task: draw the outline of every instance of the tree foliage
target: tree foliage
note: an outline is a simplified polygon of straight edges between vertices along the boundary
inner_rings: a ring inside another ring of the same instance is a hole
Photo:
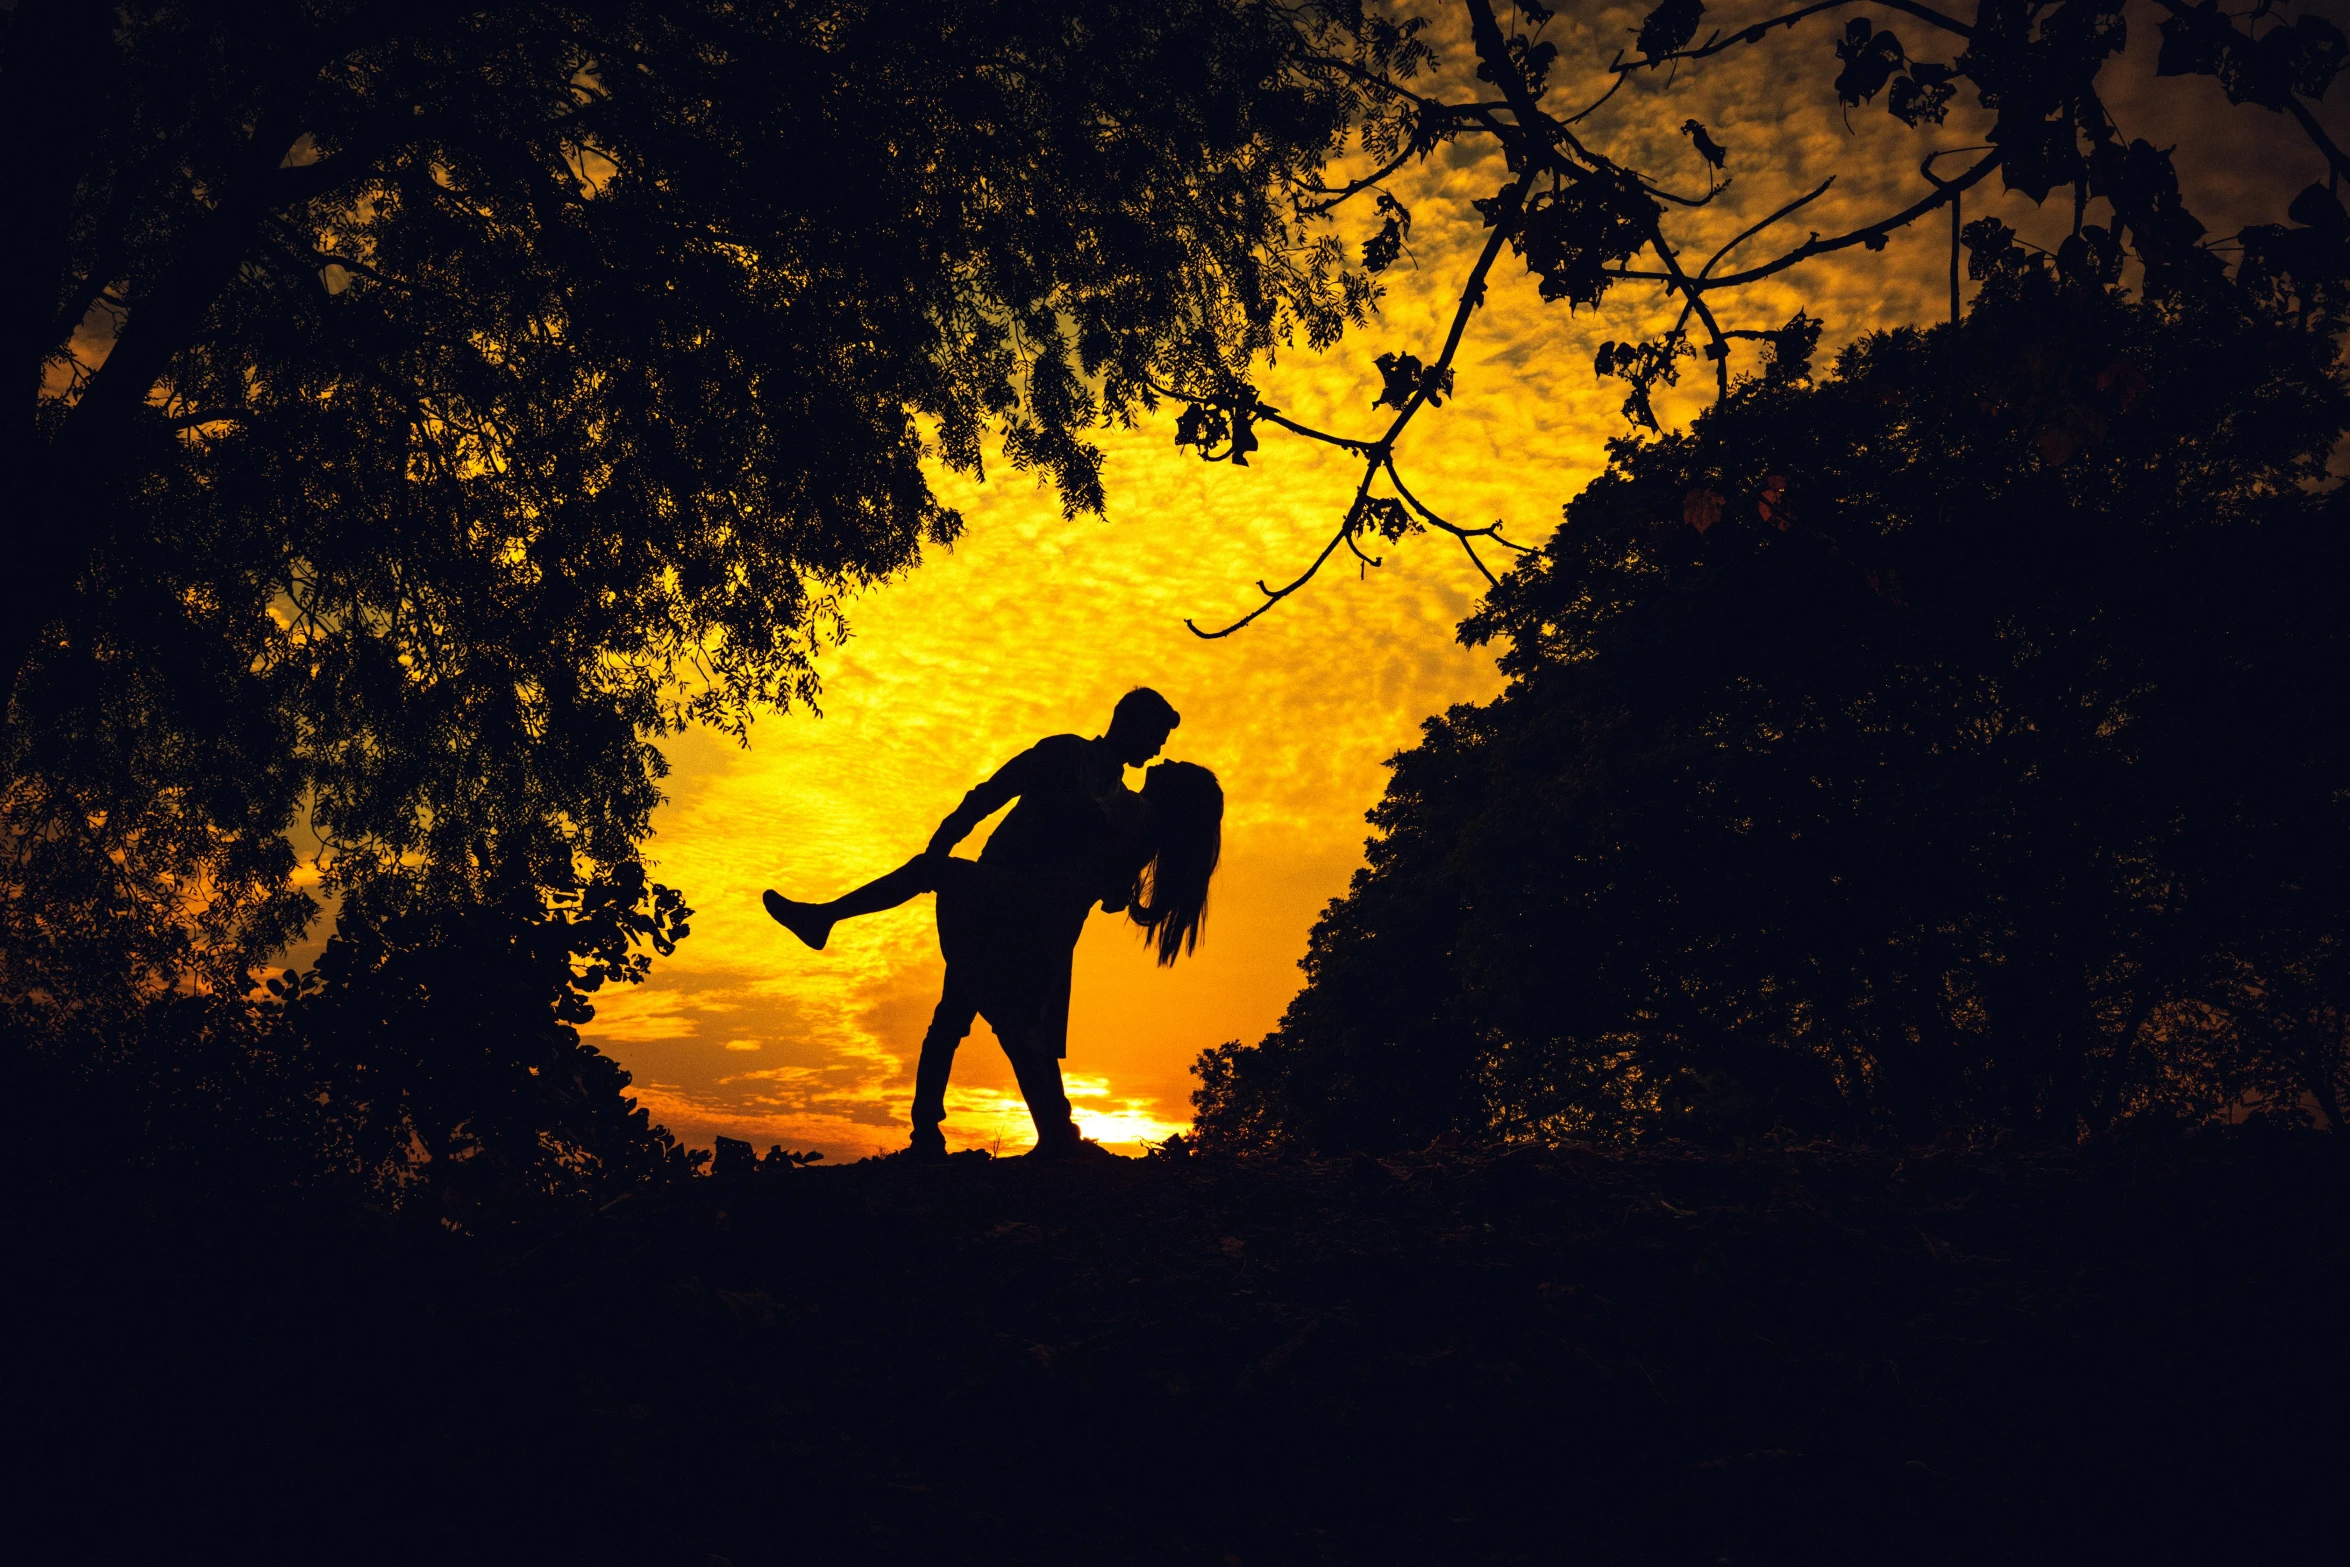
[[[2312,112],[2341,70],[2347,47],[2331,20],[2265,4],[2240,17],[2162,0],[2158,76],[2217,76],[2229,99],[2293,119],[2289,143],[2325,174],[2273,221],[2218,235],[2196,217],[2173,162],[2178,121],[2129,125],[2105,103],[2104,77],[2130,46],[2121,0],[1980,0],[1971,19],[1916,0],[1739,6],[1714,28],[1701,0],[1659,0],[1624,47],[1605,30],[1547,36],[1559,11],[1539,0],[1457,0],[1476,63],[1473,79],[1422,80],[1425,52],[1407,49],[1368,81],[1366,100],[1390,111],[1359,138],[1368,169],[1319,193],[1321,211],[1369,197],[1380,225],[1362,249],[1366,271],[1394,266],[1414,217],[1386,182],[1437,151],[1490,192],[1468,203],[1488,232],[1460,287],[1449,333],[1428,371],[1449,389],[1454,358],[1505,249],[1523,263],[1543,301],[1606,309],[1626,285],[1663,294],[1676,315],[1653,339],[1606,344],[1594,368],[1625,383],[1625,418],[1660,434],[1659,387],[1678,385],[1683,360],[1702,360],[1719,397],[1728,396],[1742,343],[1777,357],[1791,325],[1739,318],[1739,292],[1829,257],[1884,251],[1893,233],[1947,211],[1952,233],[1951,314],[1960,310],[1956,257],[1968,199],[1992,178],[2037,204],[2069,194],[2072,220],[2054,252],[2069,277],[2099,284],[2131,276],[2149,297],[2216,292],[2250,280],[2309,301],[2340,294],[2347,264],[2333,191],[2350,162]],[[1694,117],[1681,126],[1707,174],[1703,193],[1622,151],[1663,107],[1659,97],[1619,96],[1627,83],[1698,75],[1708,59],[1773,48],[1774,91],[1853,113],[1877,104],[1920,136],[1916,197],[1773,251],[1773,230],[1812,209],[1839,175],[1797,194],[1722,242],[1715,205],[1734,179],[1766,178],[1776,147],[1721,143]],[[1343,550],[1370,568],[1369,537],[1433,531],[1456,541],[1490,582],[1494,574],[1482,550],[1522,552],[1499,523],[1469,528],[1447,518],[1444,497],[1416,495],[1406,482],[1400,444],[1431,397],[1399,403],[1384,429],[1364,433],[1308,428],[1266,403],[1246,380],[1174,387],[1191,409],[1176,438],[1210,460],[1246,458],[1209,433],[1267,425],[1347,451],[1362,467],[1327,542],[1302,572],[1232,622],[1198,636],[1227,637],[1303,587]],[[1944,126],[1954,106],[1986,145],[1932,148],[1965,137]],[[1827,15],[1845,18],[1826,49],[1801,24]],[[1947,177],[1935,171],[1945,156],[1970,160]],[[1897,28],[1851,11],[1889,12]]]
[[[14,1151],[20,1158],[48,1149],[50,1170],[75,1167],[100,1150],[117,1175],[145,1173],[247,1195],[309,1191],[391,1208],[429,1188],[435,1214],[456,1223],[491,1222],[536,1198],[567,1196],[682,1173],[697,1163],[625,1093],[631,1076],[577,1035],[605,984],[636,982],[687,933],[688,911],[675,891],[651,886],[634,863],[566,890],[513,886],[500,901],[459,903],[424,896],[388,910],[379,899],[347,907],[313,969],[278,973],[248,995],[198,991],[16,1025],[33,1046],[16,1061],[20,1099],[34,1109]]]
[[[974,469],[990,423],[1078,509],[1100,504],[1089,422],[1135,411],[1146,373],[1248,358],[1290,335],[1328,342],[1365,290],[1295,229],[1279,190],[1340,131],[1342,104],[1281,75],[1293,37],[1249,5],[512,5],[487,8],[21,6],[9,17],[4,72],[33,135],[16,169],[18,374],[48,381],[8,436],[38,519],[10,581],[12,728],[147,701],[92,728],[173,728],[163,709],[188,710],[205,785],[181,810],[264,831],[301,789],[337,848],[453,869],[491,840],[617,862],[640,834],[658,765],[645,740],[685,717],[741,727],[759,707],[814,697],[811,649],[838,621],[838,595],[957,533],[919,474],[925,422],[947,462]],[[27,735],[10,772],[40,768],[63,747]],[[217,788],[242,773],[253,811]],[[107,349],[74,352],[85,318]]]
[[[1418,1144],[1439,1131],[1928,1135],[2010,1125],[2066,1137],[2142,1113],[2316,1112],[2337,1128],[2350,1101],[2350,772],[2331,733],[2350,706],[2350,651],[2338,605],[2350,571],[2350,511],[2323,466],[2350,413],[2333,342],[2234,296],[2145,303],[2079,284],[1996,234],[1978,235],[1983,295],[1963,326],[1868,337],[1819,385],[1755,378],[1683,435],[1621,443],[1548,546],[1508,575],[1463,630],[1501,645],[1506,693],[1431,721],[1376,808],[1368,864],[1313,932],[1304,990],[1261,1046],[1229,1045],[1202,1058],[1201,1133],[1229,1144],[1290,1140],[1331,1149]]]
[[[1370,287],[1287,198],[1359,116],[1349,78],[1303,61],[1317,38],[1378,69],[1408,40],[1339,4],[1294,10],[1246,0],[945,0],[661,0],[243,4],[20,2],[0,12],[0,115],[10,130],[0,282],[20,400],[0,431],[20,527],[0,596],[7,871],[0,883],[0,1004],[21,1031],[74,1038],[191,986],[230,1003],[313,913],[287,832],[305,843],[354,930],[427,909],[496,910],[628,876],[663,774],[659,737],[697,720],[742,733],[759,710],[816,700],[815,653],[843,627],[842,597],[955,540],[961,523],[925,483],[924,454],[976,471],[986,431],[1080,512],[1102,501],[1092,424],[1136,416],[1156,379],[1219,376],[1290,341],[1322,346],[1362,312]]]

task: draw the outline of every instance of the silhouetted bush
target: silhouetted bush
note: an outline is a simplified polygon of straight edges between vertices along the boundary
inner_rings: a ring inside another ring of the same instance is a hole
[[[41,1164],[75,1179],[160,1176],[225,1193],[286,1195],[308,1190],[393,1209],[424,1193],[452,1220],[505,1202],[633,1185],[690,1170],[693,1160],[625,1094],[630,1075],[577,1035],[603,985],[642,979],[653,951],[672,951],[690,911],[634,864],[551,897],[528,888],[478,906],[423,899],[408,908],[345,904],[337,931],[312,971],[281,975],[247,996],[169,992],[84,1027],[10,1030],[25,1117],[17,1150],[46,1149]]]
[[[2137,1113],[2308,1113],[2339,1127],[2350,1090],[2350,756],[2336,732],[2350,705],[2347,508],[2322,469],[2346,416],[2332,335],[2250,309],[2240,293],[2150,305],[2060,282],[1996,231],[1974,232],[1982,297],[1963,329],[1882,333],[1851,347],[1822,385],[1758,379],[1683,435],[1620,443],[1548,547],[1502,582],[1462,634],[1501,644],[1506,693],[1431,721],[1375,811],[1369,863],[1312,934],[1305,989],[1262,1045],[1207,1052],[1197,1101],[1203,1138],[1233,1147],[1290,1140],[1333,1149],[1417,1144],[1442,1129],[1724,1136],[1785,1128],[1908,1138],[2001,1124],[2067,1137]]]

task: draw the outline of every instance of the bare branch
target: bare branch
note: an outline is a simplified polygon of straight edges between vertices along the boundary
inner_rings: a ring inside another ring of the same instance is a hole
[[[1401,479],[1390,456],[1383,465],[1385,473],[1398,494],[1426,523],[1464,540],[1486,538],[1506,548],[1522,553],[1533,553],[1533,547],[1519,544],[1501,535],[1503,523],[1498,521],[1484,528],[1466,529],[1446,520],[1432,511],[1416,498]]]
[[[1156,395],[1183,403],[1245,411],[1250,418],[1271,423],[1294,434],[1358,454],[1368,454],[1374,443],[1354,438],[1332,434],[1303,424],[1290,418],[1278,409],[1250,396],[1243,408],[1240,400],[1182,392],[1145,378],[1144,384]]]
[[[1355,196],[1374,188],[1414,158],[1426,152],[1414,137],[1390,160],[1372,173],[1350,181],[1340,188],[1326,187],[1315,181],[1304,184],[1303,189],[1320,199],[1302,204],[1306,210],[1318,215],[1326,214]]]
[[[1606,104],[1621,88],[1627,78],[1623,73],[1618,72],[1613,83],[1601,97],[1582,111],[1561,121],[1562,125],[1571,126],[1588,117]]]
[[[1260,578],[1257,585],[1267,600],[1241,619],[1216,631],[1203,631],[1187,617],[1185,627],[1201,639],[1216,640],[1238,631],[1310,581],[1342,543],[1370,565],[1379,564],[1354,544],[1369,486],[1382,467],[1392,473],[1391,455],[1396,440],[1445,379],[1459,349],[1469,318],[1482,302],[1491,268],[1513,231],[1539,169],[1530,159],[1494,214],[1493,227],[1463,287],[1442,351],[1424,371],[1419,385],[1377,442],[1366,445],[1317,432],[1305,432],[1330,443],[1352,448],[1366,456],[1365,470],[1342,523],[1305,571],[1280,590],[1268,589]],[[1287,426],[1288,422],[1276,416],[1275,422]]]
[[[194,411],[165,420],[164,427],[167,431],[174,433],[216,423],[241,423],[247,416],[247,411],[240,409],[207,409]]]
[[[1884,220],[1824,241],[1816,236],[1804,245],[1756,268],[1720,277],[1695,280],[1695,286],[1704,291],[1741,286],[1776,274],[1808,259],[1882,237],[1947,204],[1999,166],[2001,155],[1995,152],[1960,175],[1942,184],[1935,194]],[[1634,280],[1675,283],[1671,274],[1632,271],[1625,268],[1609,275]]]
[[[1342,526],[1323,547],[1319,554],[1300,576],[1279,590],[1269,589],[1260,578],[1256,585],[1267,601],[1234,623],[1216,631],[1203,631],[1188,617],[1184,620],[1185,627],[1202,640],[1215,640],[1229,636],[1251,623],[1310,581],[1339,546],[1348,539],[1351,529],[1352,515],[1350,511],[1348,524]]]
[[[1693,208],[1702,208],[1708,206],[1721,194],[1729,188],[1730,182],[1726,180],[1702,198],[1690,198],[1678,195],[1651,183],[1644,177],[1639,177],[1641,187],[1646,193],[1676,205]]]
[[[1826,192],[1834,182],[1835,176],[1831,176],[1809,193],[1792,201],[1741,232],[1718,250],[1696,276],[1701,280],[1708,278],[1714,267],[1731,251],[1766,228],[1799,210]]]
[[[1272,423],[1295,434],[1359,454],[1368,454],[1374,444],[1352,438],[1335,435],[1312,428],[1291,419],[1277,409],[1260,402],[1253,405],[1251,416]]]

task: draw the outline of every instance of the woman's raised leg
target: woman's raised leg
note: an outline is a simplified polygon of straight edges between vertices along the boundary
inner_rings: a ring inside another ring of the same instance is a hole
[[[899,906],[921,893],[937,889],[938,861],[929,855],[918,855],[903,865],[827,903],[802,903],[782,897],[771,889],[763,893],[762,900],[768,914],[812,948],[820,950],[826,945],[833,925],[839,920]]]

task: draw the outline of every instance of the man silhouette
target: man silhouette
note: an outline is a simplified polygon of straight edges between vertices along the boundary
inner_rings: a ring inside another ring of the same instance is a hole
[[[1140,686],[1119,699],[1107,732],[1091,739],[1068,733],[1039,740],[970,791],[934,832],[922,856],[829,904],[799,904],[768,890],[762,897],[769,914],[814,948],[822,949],[836,920],[896,906],[922,892],[937,890],[956,846],[990,815],[1017,800],[977,858],[994,887],[1020,889],[1018,908],[1000,911],[1009,923],[1028,922],[1027,940],[1007,941],[972,921],[955,930],[942,901],[940,939],[949,959],[943,992],[925,1036],[916,1074],[911,1152],[932,1157],[943,1156],[944,1096],[955,1053],[984,1009],[999,1036],[1036,1124],[1040,1155],[1072,1154],[1085,1146],[1071,1116],[1058,1065],[1066,1046],[1070,951],[1095,901],[1112,913],[1124,908],[1131,887],[1104,884],[1105,850],[1133,805],[1123,771],[1156,758],[1181,718],[1161,694]],[[1026,987],[1011,987],[1023,997],[1019,1008],[987,1007],[988,998],[1007,991],[989,983],[996,953],[1057,952],[1062,960]]]

